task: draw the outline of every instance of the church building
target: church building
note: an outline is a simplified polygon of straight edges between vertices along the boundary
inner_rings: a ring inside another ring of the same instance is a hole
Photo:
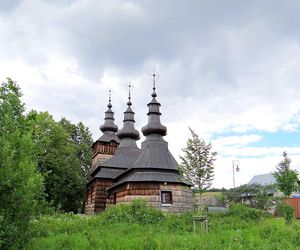
[[[134,126],[135,122],[130,93],[129,94],[126,111],[124,113],[123,127],[119,130],[117,126],[114,122],[114,113],[112,110],[111,98],[109,98],[108,109],[105,113],[105,123],[99,128],[103,133],[101,137],[92,144],[93,154],[92,159],[91,178],[87,185],[87,190],[85,202],[85,214],[94,214],[103,211],[110,206],[121,203],[127,203],[139,198],[144,199],[149,205],[167,212],[179,213],[193,211],[194,207],[194,202],[190,184],[180,175],[177,169],[178,165],[168,148],[168,144],[163,138],[167,132],[167,128],[161,124],[160,119],[161,114],[160,109],[161,104],[156,100],[155,75],[154,75],[152,99],[147,105],[149,109],[148,116],[148,124],[142,128],[142,132],[146,139],[142,142],[141,149],[138,148],[136,141],[140,139],[139,132]]]

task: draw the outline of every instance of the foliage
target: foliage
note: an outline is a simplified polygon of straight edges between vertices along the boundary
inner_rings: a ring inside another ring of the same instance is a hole
[[[30,231],[32,238],[31,242],[27,244],[26,249],[34,250],[35,249],[298,249],[300,242],[300,222],[287,227],[282,219],[276,219],[260,216],[261,210],[257,216],[255,209],[254,215],[250,214],[253,209],[242,207],[242,213],[237,206],[234,206],[232,212],[228,214],[208,214],[209,226],[209,233],[206,235],[193,234],[191,214],[175,215],[165,215],[163,219],[153,223],[120,222],[107,220],[105,212],[96,216],[83,216],[66,214],[49,217],[43,217],[38,220],[32,222]],[[243,218],[247,215],[250,215],[246,222]]]
[[[93,142],[91,133],[87,127],[81,122],[77,123],[76,125],[72,123],[65,118],[62,118],[59,122],[69,134],[69,137],[71,141],[75,145],[76,149],[76,153],[77,157],[80,161],[81,167],[83,172],[87,179],[89,178],[89,171],[91,167],[91,165],[92,151],[91,146]]]
[[[288,205],[284,203],[282,203],[278,205],[276,209],[276,215],[279,216],[284,217],[286,222],[286,224],[292,224],[292,221],[293,223],[295,217],[294,214],[294,209],[293,207]]]
[[[275,204],[277,203],[277,198],[272,195],[275,191],[275,186],[271,184],[269,185],[264,185],[264,186],[257,184],[246,184],[238,187],[227,190],[223,193],[226,198],[228,202],[235,202],[233,203],[241,202],[242,200],[251,207],[266,210],[270,209]]]
[[[48,112],[41,112],[31,111],[27,116],[27,122],[32,130],[32,138],[36,145],[36,155],[38,164],[38,168],[44,177],[45,181],[45,185],[46,199],[56,210],[70,212],[77,212],[82,208],[83,195],[86,181],[85,172],[82,167],[79,153],[81,145],[75,143],[76,138],[72,138],[72,136],[62,123],[56,122]],[[77,128],[76,126],[65,120],[68,125]]]
[[[274,172],[274,176],[276,180],[277,184],[277,186],[281,192],[283,192],[285,196],[290,196],[292,192],[297,190],[297,182],[299,181],[298,177],[298,173],[296,170],[292,170],[290,167],[291,160],[288,157],[286,152],[283,152],[283,155],[284,159],[277,165],[276,170],[278,170]]]
[[[34,145],[31,139],[31,131],[27,129],[24,114],[24,105],[20,99],[22,95],[18,85],[8,77],[7,82],[2,83],[0,90],[0,195],[0,249],[13,248],[18,248],[22,242],[26,240],[26,235],[27,229],[30,219],[36,212],[39,204],[42,199],[43,189],[43,181],[42,177],[36,170],[37,165],[34,152]]]
[[[194,188],[198,189],[201,193],[206,190],[210,187],[214,176],[214,167],[213,165],[216,158],[217,153],[212,151],[212,147],[211,143],[206,144],[204,140],[201,140],[197,134],[193,130],[189,128],[192,137],[188,139],[186,148],[183,148],[184,156],[179,156],[182,161],[179,167],[180,173],[192,184]]]
[[[229,215],[234,216],[243,220],[248,221],[252,221],[256,220],[257,221],[263,218],[270,218],[271,216],[270,214],[264,211],[258,209],[250,208],[242,204],[233,204],[235,205],[231,205],[229,209]]]
[[[142,224],[148,224],[155,223],[163,219],[164,217],[162,211],[154,209],[154,208],[147,206],[147,203],[143,200],[139,199],[135,199],[132,203],[128,204],[119,204],[110,208],[103,213],[103,216],[104,220],[111,222],[137,223]]]

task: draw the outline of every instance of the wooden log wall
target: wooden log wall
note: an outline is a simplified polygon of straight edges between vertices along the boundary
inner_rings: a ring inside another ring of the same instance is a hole
[[[97,162],[98,158],[100,161],[99,163],[101,163],[110,158],[114,155],[115,151],[118,146],[119,145],[115,142],[113,141],[109,143],[105,143],[97,142],[93,145],[92,166],[93,165]]]
[[[128,183],[123,185],[112,191],[109,195],[108,199],[107,204],[111,205],[115,203],[129,203],[138,198],[146,200],[149,205],[167,212],[179,213],[186,212],[190,212],[194,210],[194,201],[193,194],[190,188],[184,185],[178,184],[167,184],[165,185],[161,183]],[[170,191],[172,194],[172,204],[162,204],[161,199],[161,191]]]
[[[85,204],[85,213],[88,214],[93,214],[104,211],[106,207],[106,201],[108,196],[106,190],[106,189],[112,185],[112,180],[102,179],[97,179],[92,183],[91,183],[89,187],[87,192],[87,196]]]

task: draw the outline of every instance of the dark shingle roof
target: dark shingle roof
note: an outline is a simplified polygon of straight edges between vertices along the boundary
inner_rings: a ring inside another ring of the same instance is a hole
[[[163,138],[167,130],[160,122],[160,103],[157,102],[156,97],[155,87],[154,85],[152,95],[153,99],[148,105],[149,109],[148,116],[148,124],[142,128],[142,133],[146,136],[146,140],[142,144],[141,154],[128,170],[125,171],[120,175],[116,177],[117,182],[110,188],[115,187],[126,182],[165,182],[180,183],[186,185],[190,185],[179,173],[177,169],[178,165],[168,148],[168,143]]]
[[[101,178],[110,178],[112,179],[120,174],[129,167],[132,163],[136,161],[140,154],[140,150],[137,146],[136,142],[139,138],[139,133],[134,127],[135,120],[134,119],[134,113],[130,107],[132,104],[129,96],[128,107],[124,113],[123,128],[119,131],[118,135],[120,140],[120,143],[114,154],[111,158],[100,164],[96,167],[92,175],[95,179],[96,177]],[[113,170],[109,171],[110,167]],[[103,135],[107,133],[106,130]],[[114,170],[119,169],[119,171]]]
[[[95,142],[105,142],[110,143],[108,142],[115,141],[117,143],[121,142],[120,141],[116,134],[114,134],[116,133],[111,131],[107,131],[103,133],[103,135]]]
[[[141,150],[137,148],[136,143],[134,140],[128,139],[122,139],[120,144],[118,148],[116,149],[115,154],[114,156],[103,163],[101,164],[102,166],[120,168],[127,168],[137,159],[140,154]],[[127,147],[126,145],[125,145],[124,140],[126,140]],[[136,145],[129,146],[130,143]]]
[[[135,129],[134,125],[135,121],[134,116],[135,113],[132,111],[131,106],[132,104],[129,98],[128,104],[127,102],[128,107],[126,111],[124,113],[123,127],[119,130],[117,134],[120,139],[127,138],[131,138],[136,140],[140,139],[138,130]]]
[[[118,127],[114,122],[114,112],[111,110],[112,106],[111,102],[111,98],[109,96],[109,101],[108,106],[107,104],[108,109],[105,113],[104,124],[100,126],[100,130],[104,133],[103,134],[93,145],[93,147],[96,142],[106,142],[108,143],[114,141],[117,143],[119,143],[119,139],[116,134],[117,130],[118,132]]]
[[[111,101],[109,98],[109,104],[107,105],[108,109],[105,113],[105,120],[104,124],[100,126],[100,130],[104,133],[106,131],[108,131],[117,132],[118,128],[119,127],[115,124],[114,123],[114,112],[110,109],[112,108]]]
[[[175,172],[163,172],[156,170],[147,170],[141,171],[143,170],[137,170],[139,171],[134,171],[130,174],[122,178],[117,182],[108,189],[110,189],[115,187],[126,182],[156,182],[165,183],[163,182],[172,183],[183,183],[187,185],[190,185],[184,178],[177,173]]]
[[[125,169],[115,168],[111,168],[101,167],[97,173],[94,177],[97,178],[106,178],[110,179],[114,176],[118,175],[125,171]]]
[[[142,149],[140,157],[136,160],[132,166],[132,168],[155,168],[175,170],[177,169],[178,165],[177,161],[176,161],[171,153],[168,148],[168,143],[159,135],[149,135],[146,139],[142,144]]]

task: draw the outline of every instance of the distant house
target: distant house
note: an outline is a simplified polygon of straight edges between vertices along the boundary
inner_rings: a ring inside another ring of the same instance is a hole
[[[248,185],[258,185],[265,186],[272,185],[276,183],[276,180],[273,174],[269,173],[267,174],[262,174],[253,176],[251,180],[248,183]],[[253,189],[253,190],[246,192],[241,193],[240,197],[242,202],[242,203],[247,204],[253,206],[255,202],[255,197],[257,194],[257,190]],[[277,196],[281,194],[273,187],[271,186],[266,188],[268,189],[264,191],[269,196]]]
[[[206,192],[201,195],[198,193],[196,193],[194,197],[196,206],[198,207],[205,206],[219,206],[221,205],[219,199],[220,199],[222,195],[221,192]]]
[[[276,182],[276,180],[274,176],[272,175],[274,174],[269,173],[267,174],[255,175],[249,182],[248,184],[250,185],[257,184],[264,186],[266,185],[275,184]]]

